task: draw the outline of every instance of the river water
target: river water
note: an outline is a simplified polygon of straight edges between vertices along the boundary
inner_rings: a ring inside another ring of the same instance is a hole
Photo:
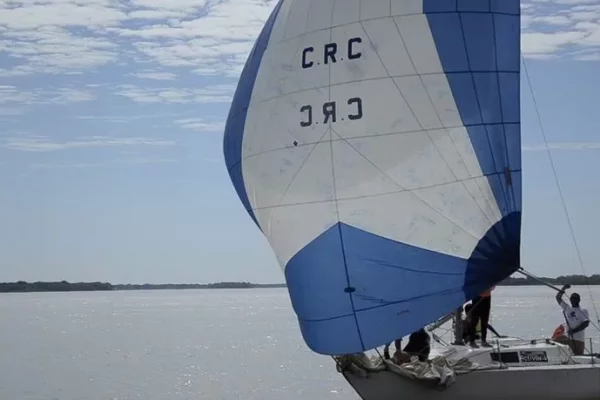
[[[354,400],[359,399],[338,373],[331,359],[311,353],[303,342],[285,289],[254,289],[250,290],[184,290],[0,294],[0,400],[117,400],[134,399],[153,400],[188,399],[225,400],[237,399],[252,400]],[[498,287],[493,294],[492,324],[500,333],[530,338],[548,337],[563,318],[552,291],[544,287]],[[594,317],[589,288],[574,288],[582,295],[583,304]],[[586,332],[595,339],[595,351],[600,352],[599,332],[591,326]],[[592,296],[600,310],[600,287],[592,287]]]

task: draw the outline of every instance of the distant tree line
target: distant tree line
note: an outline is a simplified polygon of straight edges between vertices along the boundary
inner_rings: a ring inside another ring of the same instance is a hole
[[[554,278],[540,277],[540,279],[546,282],[557,286],[561,286],[565,284],[569,284],[573,286],[582,285],[600,285],[600,274],[590,275],[592,276],[578,275],[571,275],[561,276]],[[520,278],[510,277],[497,285],[502,286],[527,286],[542,285],[542,283],[535,279],[528,277]]]
[[[222,282],[206,284],[113,284],[101,282],[81,282],[71,283],[63,280],[59,282],[28,282],[22,281],[6,283],[0,283],[0,292],[57,292],[82,291],[138,290],[190,289],[242,289],[265,288],[282,288],[287,286],[284,284],[262,284],[247,282]],[[589,285],[600,285],[600,274],[596,274],[591,276],[579,275],[574,275],[560,276],[556,278],[552,278],[540,277],[544,281],[559,286],[565,284],[569,284],[574,286]],[[500,286],[534,286],[543,285],[539,281],[528,277],[524,278],[510,277],[498,284]]]
[[[264,288],[281,288],[287,286],[284,284],[261,284],[246,282],[218,282],[220,283],[200,284],[118,284],[112,286],[117,290],[150,290],[173,289],[241,289]]]
[[[63,280],[59,282],[30,282],[21,281],[9,283],[0,283],[0,292],[57,292],[80,291],[101,291],[114,290],[113,286],[109,283],[97,282],[83,282],[71,283]]]
[[[246,282],[224,282],[205,284],[115,284],[96,282],[85,282],[71,283],[65,280],[58,282],[28,282],[22,281],[6,283],[0,283],[0,293],[13,292],[56,292],[79,291],[98,291],[121,290],[150,290],[173,289],[240,289],[285,287],[285,284],[261,284]]]

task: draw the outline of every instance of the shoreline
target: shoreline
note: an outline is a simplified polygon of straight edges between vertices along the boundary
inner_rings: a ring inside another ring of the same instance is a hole
[[[256,289],[287,288],[285,283],[266,284],[247,282],[222,282],[202,284],[113,284],[106,282],[69,282],[64,280],[53,282],[31,282],[21,281],[0,283],[0,293],[48,292],[98,291],[154,290],[208,289]],[[562,276],[557,278],[540,278],[546,282],[559,286],[567,283],[573,286],[600,286],[600,273],[588,277],[581,275]],[[528,278],[509,278],[497,284],[497,286],[543,286],[541,282]]]

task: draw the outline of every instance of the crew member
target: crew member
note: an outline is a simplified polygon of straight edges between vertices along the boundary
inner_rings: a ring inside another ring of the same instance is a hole
[[[572,287],[566,283],[556,295],[556,300],[562,309],[567,325],[568,334],[570,347],[575,355],[583,355],[585,348],[585,330],[589,325],[589,314],[587,309],[580,307],[580,303],[581,299],[579,293],[572,293],[569,297],[571,305],[567,304],[563,299],[566,290]]]

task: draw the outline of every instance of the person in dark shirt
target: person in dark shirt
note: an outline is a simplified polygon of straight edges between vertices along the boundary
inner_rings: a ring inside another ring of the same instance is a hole
[[[409,340],[406,346],[404,347],[403,352],[411,356],[418,356],[419,361],[426,361],[429,357],[431,346],[430,348],[430,343],[431,339],[428,333],[423,328],[414,332],[410,335]]]
[[[389,359],[391,358],[389,352],[389,350],[390,344],[387,344],[384,348],[384,359],[390,360]],[[401,347],[401,343],[402,339],[396,339],[394,342],[396,352],[400,351]]]
[[[476,328],[481,328],[478,323],[475,328],[475,332],[472,332],[473,327],[472,320],[472,311],[473,305],[470,303],[464,306],[465,317],[462,321],[462,328],[463,341],[470,341],[471,338],[480,339],[480,331]],[[500,338],[505,338],[505,335],[501,335],[488,323],[487,327],[494,335]]]
[[[420,361],[425,361],[428,359],[430,352],[430,336],[423,328],[412,333],[409,337],[407,345],[401,350],[401,338],[394,341],[396,352],[392,358],[395,363],[400,364],[407,362],[410,362],[412,356],[417,356]],[[389,348],[391,344],[387,344],[384,349],[384,359],[390,359]]]

